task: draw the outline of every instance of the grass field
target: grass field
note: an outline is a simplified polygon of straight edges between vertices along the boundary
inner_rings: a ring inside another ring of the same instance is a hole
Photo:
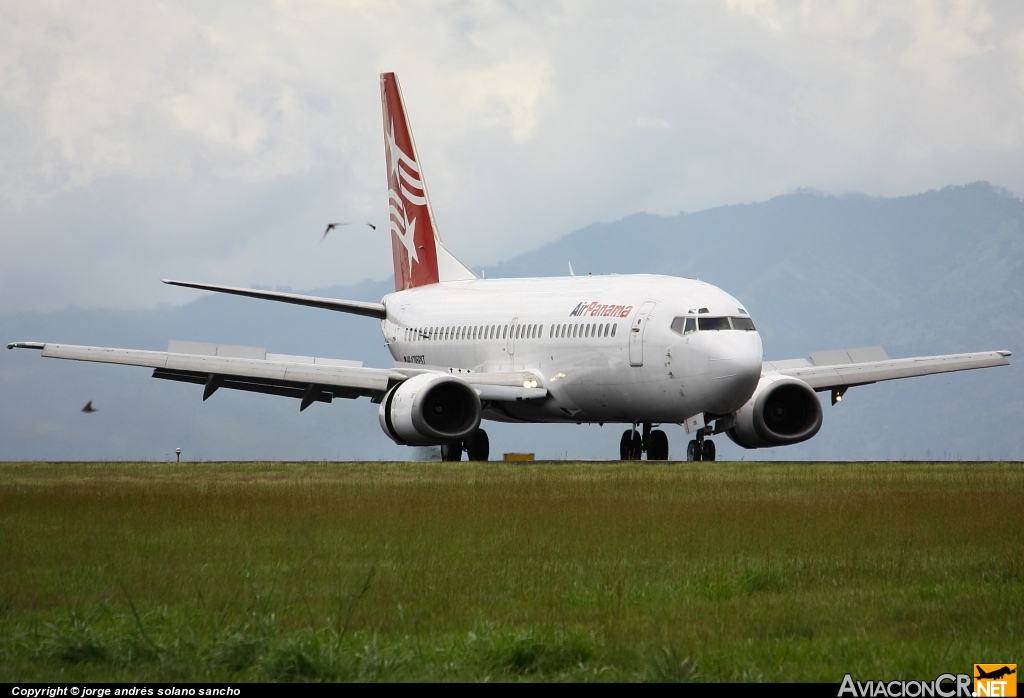
[[[1024,644],[1024,467],[1020,464],[575,464],[516,466],[497,464],[6,464],[0,464],[0,677],[4,680],[730,680],[839,681],[847,671],[861,678],[932,679],[941,672],[969,672],[973,662],[1019,662]]]

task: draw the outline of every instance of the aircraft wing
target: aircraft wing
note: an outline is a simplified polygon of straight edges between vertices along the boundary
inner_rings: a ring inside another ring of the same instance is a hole
[[[152,377],[204,385],[204,401],[220,388],[232,389],[291,397],[301,399],[300,411],[314,402],[331,402],[335,398],[353,399],[364,395],[377,401],[393,386],[420,372],[454,373],[458,370],[432,369],[385,369],[362,367],[362,362],[268,353],[263,348],[171,340],[166,352],[35,342],[16,342],[7,345],[8,349],[20,348],[41,350],[42,357],[149,367],[154,369]],[[476,389],[482,400],[503,401],[538,399],[547,396],[547,389],[538,387],[536,376],[524,373],[504,374],[466,373],[457,375]]]
[[[264,291],[253,289],[162,279],[165,284],[242,296],[288,303],[383,319],[387,316],[384,304],[376,303],[335,299],[279,292]]]
[[[762,374],[784,375],[799,379],[812,387],[815,391],[836,390],[844,391],[849,387],[890,380],[957,371],[1008,365],[1009,351],[992,351],[894,359],[889,359],[880,346],[867,348],[811,353],[811,360],[797,359],[763,363]]]

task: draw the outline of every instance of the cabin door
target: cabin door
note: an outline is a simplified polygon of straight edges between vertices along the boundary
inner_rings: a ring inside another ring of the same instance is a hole
[[[629,335],[629,353],[631,366],[638,367],[643,365],[643,341],[644,335],[650,314],[656,304],[654,301],[648,301],[641,306],[632,323]]]

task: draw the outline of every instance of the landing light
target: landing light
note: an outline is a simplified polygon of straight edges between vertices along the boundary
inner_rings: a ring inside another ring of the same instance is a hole
[[[535,380],[525,380],[523,383],[523,387],[526,388],[536,388],[538,384],[539,383]]]

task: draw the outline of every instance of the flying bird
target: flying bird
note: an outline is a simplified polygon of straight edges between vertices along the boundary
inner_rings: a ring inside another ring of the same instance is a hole
[[[320,242],[322,243],[330,231],[335,228],[341,226],[345,226],[350,224],[350,222],[337,222],[335,223],[330,223],[327,225]]]
[[[81,412],[86,413],[93,413],[99,411],[92,406],[92,401],[90,400],[81,410]]]
[[[366,224],[368,226],[372,229],[375,230],[377,229],[377,226],[367,221]]]

